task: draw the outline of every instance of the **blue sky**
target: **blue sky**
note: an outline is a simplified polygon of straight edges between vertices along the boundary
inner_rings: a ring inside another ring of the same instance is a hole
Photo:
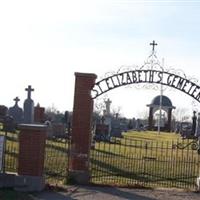
[[[165,58],[165,67],[173,67],[177,69],[181,69],[189,76],[193,76],[200,79],[199,57],[200,53],[200,1],[157,1],[105,0],[52,0],[20,1],[9,0],[0,2],[0,53],[1,79],[0,89],[2,94],[0,104],[4,104],[11,107],[13,103],[12,99],[17,96],[21,97],[20,105],[21,107],[26,96],[24,89],[30,84],[36,89],[32,96],[35,101],[46,107],[53,104],[61,111],[68,110],[72,110],[73,104],[74,78],[74,71],[95,73],[100,77],[110,71],[116,71],[123,65],[141,65],[151,52],[150,42],[155,39],[158,44],[156,49],[159,59]],[[121,107],[123,114],[129,116],[136,115],[146,109],[146,105],[160,91],[141,91],[122,88],[106,94],[113,100],[113,107]],[[192,109],[191,104],[191,98],[179,92],[167,91],[164,93],[169,96],[176,107],[186,107]],[[119,99],[119,93],[122,98]]]

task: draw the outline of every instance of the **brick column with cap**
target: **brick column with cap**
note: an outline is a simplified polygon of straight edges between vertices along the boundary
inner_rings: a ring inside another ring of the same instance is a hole
[[[70,180],[77,183],[82,184],[87,184],[90,178],[89,167],[89,157],[91,141],[91,126],[93,107],[93,101],[91,97],[91,89],[93,88],[97,76],[95,74],[81,73],[75,73],[75,84],[74,105],[73,109],[72,132],[72,141],[70,154],[69,173]]]
[[[44,125],[32,124],[20,124],[19,127],[20,131],[19,136],[19,148],[18,167],[19,183],[20,181],[24,182],[23,188],[21,185],[19,189],[19,190],[28,191],[38,191],[43,189],[44,187],[44,179],[43,175],[44,165],[45,147],[46,133],[46,128],[48,128]]]

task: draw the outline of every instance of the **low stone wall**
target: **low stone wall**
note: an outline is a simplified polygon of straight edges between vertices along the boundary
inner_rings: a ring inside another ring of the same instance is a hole
[[[0,188],[12,188],[18,191],[30,192],[35,191],[41,191],[44,189],[45,185],[45,181],[44,177],[28,176],[13,174],[0,174]]]

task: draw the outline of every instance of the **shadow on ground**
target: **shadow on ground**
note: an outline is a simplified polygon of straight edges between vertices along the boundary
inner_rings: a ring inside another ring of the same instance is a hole
[[[132,200],[130,199],[139,200],[155,200],[152,198],[146,197],[139,194],[134,193],[134,189],[130,190],[131,189],[127,190],[113,187],[87,187],[71,186],[66,189],[66,191],[57,192],[55,191],[45,191],[41,193],[33,195],[34,196],[34,200],[105,200]]]

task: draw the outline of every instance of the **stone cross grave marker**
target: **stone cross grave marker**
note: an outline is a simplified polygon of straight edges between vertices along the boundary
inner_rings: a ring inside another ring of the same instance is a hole
[[[13,117],[14,122],[18,124],[21,123],[22,123],[23,119],[23,112],[22,107],[21,109],[18,105],[18,102],[21,100],[17,97],[14,99],[13,100],[15,101],[15,105],[14,106],[9,108],[8,113],[9,115]]]
[[[29,92],[27,94],[27,98],[24,102],[24,123],[31,124],[34,122],[34,102],[31,98],[31,92],[35,90],[30,86],[32,85],[29,85],[27,89],[26,87],[25,91]]]
[[[106,106],[106,113],[104,114],[109,115],[110,115],[110,106],[112,102],[109,98],[105,101],[104,102]]]

